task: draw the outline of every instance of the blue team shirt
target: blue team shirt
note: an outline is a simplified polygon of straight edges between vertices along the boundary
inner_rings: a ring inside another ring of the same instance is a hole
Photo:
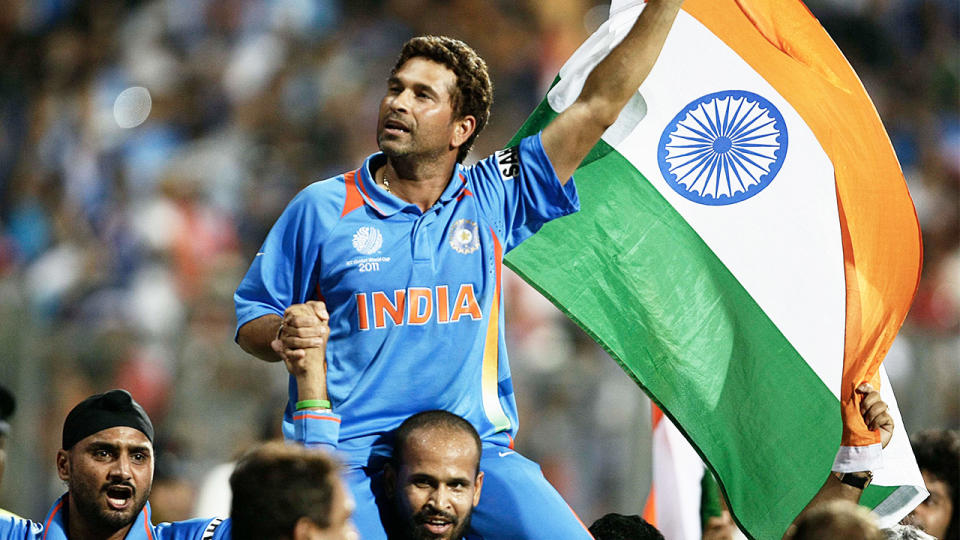
[[[155,526],[151,524],[149,502],[141,511],[125,537],[126,540],[225,540],[230,538],[230,521],[218,519],[197,519],[173,523],[164,523]],[[42,524],[14,516],[0,516],[0,540],[67,540],[67,525],[64,521],[64,507],[67,501],[66,494],[55,502]]]
[[[517,415],[504,338],[501,287],[502,256],[550,221],[580,209],[573,180],[561,186],[537,134],[523,139],[518,146],[502,150],[470,167],[457,164],[448,185],[436,204],[425,212],[383,190],[373,181],[372,172],[386,161],[382,154],[371,155],[360,169],[308,186],[291,201],[268,235],[235,295],[238,327],[265,314],[281,315],[287,306],[316,299],[325,300],[330,316],[331,333],[327,353],[329,395],[334,408],[342,417],[338,446],[349,464],[365,464],[371,452],[386,456],[390,442],[382,437],[413,413],[429,409],[444,409],[464,417],[474,425],[484,440],[510,444],[517,428]],[[296,398],[295,378],[290,377],[290,402],[283,418],[286,437],[295,438],[292,403]]]

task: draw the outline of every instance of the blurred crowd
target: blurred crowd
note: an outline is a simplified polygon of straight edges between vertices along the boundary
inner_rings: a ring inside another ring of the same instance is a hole
[[[286,371],[246,356],[235,344],[232,293],[272,223],[294,194],[309,183],[353,168],[375,149],[376,107],[400,45],[413,34],[440,33],[466,40],[488,61],[496,89],[492,118],[468,162],[491,153],[508,140],[541,98],[563,61],[605,18],[608,5],[588,0],[7,0],[0,12],[0,379],[17,393],[19,404],[0,506],[27,516],[40,516],[62,489],[50,468],[65,413],[86,395],[114,387],[129,388],[157,424],[158,469],[153,502],[156,520],[193,516],[205,475],[254,441],[274,437],[286,394]],[[925,265],[915,304],[887,362],[907,429],[960,426],[960,122],[958,89],[960,8],[954,0],[812,0],[808,3],[858,71],[891,136],[914,199],[924,236]],[[521,421],[519,448],[542,465],[546,474],[585,520],[613,511],[638,513],[649,485],[649,407],[644,396],[607,356],[537,293],[511,275],[506,284],[508,335]]]

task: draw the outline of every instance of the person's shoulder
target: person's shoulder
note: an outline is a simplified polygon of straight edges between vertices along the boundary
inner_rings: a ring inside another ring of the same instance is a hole
[[[229,538],[229,519],[215,518],[198,518],[184,521],[162,523],[154,527],[156,540],[206,540],[225,539]]]
[[[350,171],[312,182],[302,189],[298,195],[298,197],[304,196],[314,198],[321,198],[330,197],[336,195],[342,195],[344,188],[346,178],[352,175],[354,171]]]
[[[0,509],[0,539],[7,540],[14,540],[40,538],[43,532],[43,528],[42,524],[23,518],[4,510]]]
[[[502,180],[512,180],[521,174],[525,162],[538,160],[545,156],[540,136],[541,132],[536,132],[498,150],[486,157],[469,166],[464,166],[462,170],[466,177],[475,181],[484,181],[490,178],[499,176]]]

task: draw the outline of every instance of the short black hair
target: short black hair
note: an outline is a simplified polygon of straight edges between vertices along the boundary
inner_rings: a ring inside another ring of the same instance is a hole
[[[664,536],[652,525],[637,515],[625,515],[614,513],[608,513],[594,522],[589,528],[589,532],[593,535],[596,540],[664,540]]]
[[[463,118],[469,115],[476,119],[476,129],[458,150],[457,162],[463,162],[475,140],[488,122],[493,101],[493,87],[485,61],[467,44],[459,40],[444,36],[419,36],[406,41],[392,71],[391,76],[395,74],[405,62],[414,57],[422,57],[444,65],[456,75],[456,87],[450,89],[455,118]]]
[[[276,540],[290,538],[299,518],[306,517],[322,528],[330,526],[330,519],[340,467],[325,451],[274,441],[254,448],[241,458],[230,478],[232,494],[231,515],[233,540]]]
[[[960,482],[960,433],[956,430],[939,430],[935,429],[917,432],[910,439],[919,469],[926,472],[947,485],[953,508],[953,513],[944,540],[960,540],[960,524],[957,519],[960,514],[960,499],[958,499],[958,490]]]
[[[397,429],[394,434],[391,461],[395,469],[399,470],[404,462],[403,452],[407,442],[414,433],[422,429],[437,429],[462,432],[470,436],[476,446],[477,454],[477,474],[479,470],[479,463],[482,450],[482,443],[476,430],[470,423],[458,415],[442,410],[430,410],[414,414],[406,419]]]

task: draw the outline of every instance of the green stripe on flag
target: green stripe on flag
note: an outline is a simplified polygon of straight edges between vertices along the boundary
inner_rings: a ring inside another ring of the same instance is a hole
[[[549,224],[507,256],[504,262],[554,303],[598,342],[676,423],[717,476],[737,521],[753,537],[777,539],[818,489],[829,472],[839,443],[841,431],[838,400],[700,237],[634,166],[606,143],[601,143],[575,175],[582,211]],[[536,132],[556,116],[544,100],[514,139]],[[886,488],[869,489],[864,499],[880,501]]]

